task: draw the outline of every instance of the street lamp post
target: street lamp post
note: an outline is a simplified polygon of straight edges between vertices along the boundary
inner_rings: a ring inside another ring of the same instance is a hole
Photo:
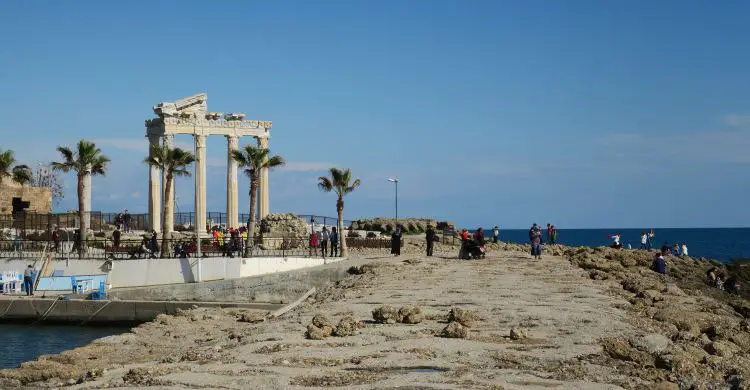
[[[395,185],[395,219],[398,220],[398,184],[399,180],[396,178],[389,178],[388,181],[394,183]]]

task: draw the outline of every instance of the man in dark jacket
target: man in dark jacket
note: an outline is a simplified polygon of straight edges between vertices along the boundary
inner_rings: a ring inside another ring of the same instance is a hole
[[[156,254],[158,250],[158,244],[157,231],[153,230],[150,242],[150,250],[152,251],[151,256],[152,258],[156,258]]]
[[[118,225],[113,233],[113,244],[114,248],[118,248],[120,247],[121,239],[121,233],[120,228]]]
[[[432,226],[433,225],[428,225],[426,232],[427,256],[432,256],[433,254],[434,243],[436,240],[436,235],[435,231]]]
[[[401,245],[401,229],[399,225],[392,234],[391,239],[392,240],[391,245],[391,252],[394,256],[398,256],[400,255]]]

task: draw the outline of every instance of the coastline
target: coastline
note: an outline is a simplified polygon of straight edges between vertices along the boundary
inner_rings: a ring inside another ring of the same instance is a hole
[[[227,388],[313,388],[331,386],[358,388],[410,386],[491,389],[503,388],[650,389],[671,389],[678,385],[721,386],[738,377],[750,378],[750,302],[709,287],[704,282],[707,263],[668,257],[668,275],[664,278],[648,270],[652,254],[638,251],[547,246],[543,261],[532,261],[523,244],[491,244],[487,259],[472,261],[455,260],[458,247],[438,244],[433,258],[424,257],[422,237],[407,237],[402,256],[392,257],[379,252],[356,251],[352,257],[369,258],[371,265],[358,266],[350,277],[324,287],[298,307],[278,318],[262,321],[252,313],[234,309],[201,309],[182,311],[173,316],[162,315],[124,335],[106,338],[81,348],[25,363],[18,369],[0,371],[0,385],[4,388],[16,386],[51,387],[71,384],[73,388],[138,388],[149,385],[168,387],[201,387],[219,384]],[[316,314],[325,314],[334,324],[348,316],[365,326],[349,336],[312,340],[305,338],[305,330]],[[425,317],[417,324],[380,324],[373,321],[372,311],[381,306],[420,306]],[[451,308],[464,308],[477,314],[465,338],[441,338]],[[511,329],[524,336],[513,339]]]

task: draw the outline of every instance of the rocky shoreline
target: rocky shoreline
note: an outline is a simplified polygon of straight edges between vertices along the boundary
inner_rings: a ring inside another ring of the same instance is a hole
[[[153,385],[162,388],[414,388],[516,389],[521,388],[607,389],[744,389],[750,382],[750,304],[746,297],[733,296],[705,284],[705,271],[713,264],[669,256],[666,276],[649,271],[653,254],[644,251],[546,246],[543,261],[531,260],[525,245],[490,244],[486,260],[456,261],[457,246],[437,244],[434,258],[423,257],[424,243],[415,237],[408,239],[400,257],[385,256],[382,250],[359,249],[352,255],[372,258],[372,263],[351,269],[351,277],[321,289],[301,305],[280,318],[268,319],[262,313],[225,309],[196,309],[158,318],[123,335],[101,339],[85,347],[24,363],[20,368],[0,371],[0,387],[142,388]]]

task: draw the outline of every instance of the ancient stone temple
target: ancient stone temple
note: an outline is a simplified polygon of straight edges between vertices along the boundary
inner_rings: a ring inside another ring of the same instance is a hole
[[[188,134],[194,137],[196,158],[194,174],[196,185],[196,221],[201,231],[205,231],[206,221],[206,137],[213,135],[225,136],[227,141],[227,218],[228,226],[235,227],[247,221],[238,221],[238,188],[237,183],[238,167],[231,156],[231,151],[239,148],[240,137],[254,137],[259,147],[268,148],[268,141],[272,125],[271,121],[245,120],[245,114],[239,113],[224,114],[217,112],[209,112],[207,105],[207,94],[203,93],[181,99],[173,103],[165,102],[154,106],[153,111],[158,117],[145,121],[146,133],[150,145],[172,145],[174,134]],[[164,173],[152,166],[149,173],[149,218],[152,230],[161,231],[161,183]],[[258,215],[263,219],[269,212],[268,169],[261,171],[258,195]]]

